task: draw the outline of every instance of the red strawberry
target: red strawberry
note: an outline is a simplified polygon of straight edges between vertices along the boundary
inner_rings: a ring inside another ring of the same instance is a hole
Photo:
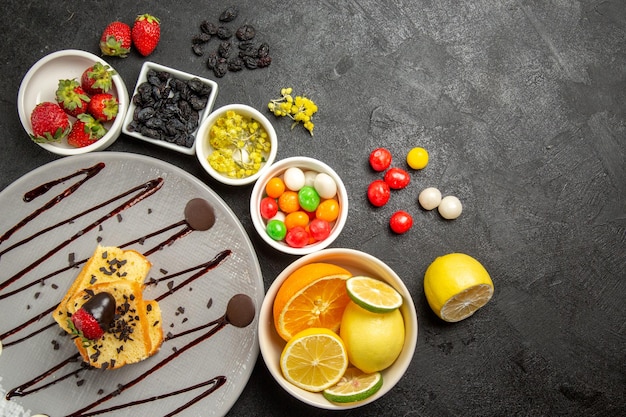
[[[132,32],[132,42],[141,55],[147,56],[153,52],[159,42],[160,36],[160,19],[149,14],[138,15],[133,25]]]
[[[96,340],[102,337],[104,332],[108,331],[110,325],[114,319],[115,309],[115,300],[113,296],[106,292],[102,292],[96,294],[91,298],[71,316],[71,321],[77,335],[90,340]]]
[[[88,114],[85,113],[78,116],[78,120],[73,125],[67,140],[69,145],[76,147],[84,147],[90,145],[105,135],[107,131],[101,123]]]
[[[122,22],[116,21],[109,24],[105,29],[100,40],[100,48],[103,54],[110,56],[126,57],[130,51],[131,43],[131,30],[129,26]]]
[[[55,94],[57,102],[65,112],[72,116],[76,117],[79,114],[86,112],[90,99],[77,80],[64,79],[66,80],[59,80],[57,89]]]
[[[32,140],[39,143],[58,142],[70,132],[70,124],[68,116],[58,104],[51,102],[42,102],[35,107],[31,114],[31,124],[33,132],[30,136]]]
[[[97,61],[96,63],[84,71],[81,77],[81,86],[87,93],[91,95],[108,92],[112,86],[112,77],[117,73],[107,65],[105,65]]]
[[[87,109],[88,113],[92,115],[96,119],[102,122],[106,122],[113,121],[117,116],[119,109],[119,102],[114,96],[108,93],[102,93],[100,94],[96,94],[92,96]]]

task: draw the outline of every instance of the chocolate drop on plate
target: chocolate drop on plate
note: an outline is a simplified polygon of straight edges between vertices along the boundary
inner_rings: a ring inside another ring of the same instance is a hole
[[[215,213],[213,208],[209,202],[201,198],[196,198],[189,201],[186,206],[184,212],[186,222],[187,222],[192,229],[200,231],[205,231],[211,228],[215,222]]]
[[[248,326],[253,321],[255,314],[255,307],[253,301],[248,295],[242,294],[236,294],[229,300],[226,311],[226,320],[231,324],[237,327],[241,327],[242,328]]]

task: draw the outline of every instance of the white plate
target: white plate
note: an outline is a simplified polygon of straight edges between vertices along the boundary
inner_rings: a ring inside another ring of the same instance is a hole
[[[62,380],[62,376],[81,368],[80,363],[72,363],[51,374],[32,388],[55,382],[50,386],[27,395],[4,400],[6,392],[37,377],[76,353],[73,343],[60,330],[47,313],[39,321],[10,336],[1,336],[4,346],[0,355],[0,415],[21,416],[23,410],[55,416],[68,415],[115,391],[119,384],[126,384],[147,373],[145,379],[92,410],[104,409],[177,391],[219,376],[226,376],[226,383],[177,415],[182,416],[209,416],[226,414],[240,395],[249,378],[258,355],[257,323],[264,292],[262,277],[257,258],[247,234],[230,208],[209,188],[191,175],[167,163],[147,157],[125,153],[106,152],[86,154],[54,161],[22,177],[0,193],[0,205],[3,215],[1,236],[39,208],[85,177],[80,175],[56,185],[45,194],[27,203],[22,200],[25,193],[41,185],[103,162],[106,166],[73,193],[27,223],[0,244],[0,252],[38,232],[108,200],[138,185],[157,178],[163,178],[162,187],[153,194],[102,223],[74,240],[69,239],[132,197],[127,197],[60,226],[2,254],[0,258],[0,283],[5,283],[22,271],[28,271],[22,277],[0,291],[0,335],[3,335],[58,303],[80,268],[73,268],[47,278],[44,284],[38,282],[43,277],[68,266],[70,254],[75,254],[75,261],[84,260],[91,255],[100,239],[102,245],[121,246],[183,220],[185,205],[193,198],[205,198],[215,209],[217,223],[208,231],[194,231],[148,256],[153,265],[149,277],[159,279],[207,262],[224,251],[232,251],[220,264],[183,288],[168,295],[161,300],[164,333],[177,334],[222,317],[230,298],[237,293],[249,294],[256,307],[255,320],[244,329],[228,325],[159,368],[162,361],[206,333],[207,329],[166,341],[156,355],[140,363],[126,366],[117,370],[83,370],[77,375]],[[186,404],[208,388],[204,387],[176,395],[123,409],[122,414],[147,415],[164,415]],[[145,288],[144,298],[154,299],[169,291],[168,282],[173,281],[175,286],[193,275],[195,270]],[[127,246],[145,253],[184,228],[179,226],[161,234]],[[10,296],[6,294],[24,287],[31,282],[36,284]],[[7,345],[34,332],[34,336],[13,345]],[[29,267],[50,252],[54,254],[37,265]]]

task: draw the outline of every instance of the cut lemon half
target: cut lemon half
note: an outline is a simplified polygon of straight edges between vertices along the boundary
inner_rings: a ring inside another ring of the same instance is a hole
[[[379,313],[389,312],[398,308],[402,305],[403,301],[402,296],[392,287],[388,284],[380,280],[364,276],[357,276],[348,279],[346,282],[346,289],[350,298],[358,305],[367,310],[372,312]]]
[[[309,328],[295,335],[286,345],[282,352],[280,359],[280,365],[283,375],[289,382],[302,389],[313,392],[319,392],[338,383],[344,374],[348,366],[348,356],[344,343],[336,333],[326,328]]]
[[[273,309],[273,315],[275,328],[278,333],[285,341],[289,341],[296,333],[311,327],[322,327],[338,332],[344,310],[350,299],[347,293],[345,281],[352,275],[349,271],[333,264],[323,263],[312,263],[299,268],[289,275],[280,287],[274,300]]]
[[[458,253],[452,253],[436,258],[426,270],[424,278],[424,289],[427,301],[432,310],[442,319],[449,322],[458,322],[472,315],[492,298],[494,290],[493,283],[487,271],[481,263],[469,255]]]
[[[337,384],[323,391],[323,396],[329,401],[337,403],[347,403],[361,401],[373,395],[380,390],[383,384],[382,374],[380,372],[370,373],[365,373],[357,368],[350,366],[346,371]]]

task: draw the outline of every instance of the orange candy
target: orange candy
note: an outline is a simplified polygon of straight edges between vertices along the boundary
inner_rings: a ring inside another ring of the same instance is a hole
[[[286,214],[292,213],[296,211],[300,210],[300,206],[298,198],[298,193],[290,190],[284,192],[279,196],[278,201],[279,207],[282,212]]]
[[[294,212],[287,214],[284,221],[287,230],[291,230],[293,228],[298,226],[302,227],[306,227],[309,222],[309,217],[307,213],[303,211],[299,210]]]
[[[282,179],[278,177],[274,177],[267,182],[265,189],[267,196],[274,198],[278,198],[282,195],[285,190],[285,185]]]
[[[319,219],[324,220],[328,222],[332,222],[336,220],[339,214],[339,204],[336,199],[328,199],[319,204],[316,210],[316,217]]]

